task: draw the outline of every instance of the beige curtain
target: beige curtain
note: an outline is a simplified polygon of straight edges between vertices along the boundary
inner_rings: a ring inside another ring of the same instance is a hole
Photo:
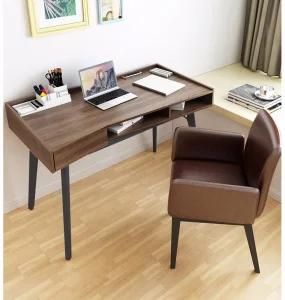
[[[243,65],[255,71],[260,70],[271,76],[281,76],[281,7],[280,0],[248,0],[247,9],[242,55],[242,61]]]

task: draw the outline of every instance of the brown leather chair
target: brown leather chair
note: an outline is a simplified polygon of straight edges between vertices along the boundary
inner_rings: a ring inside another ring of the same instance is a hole
[[[244,137],[239,134],[213,131],[202,129],[181,127],[176,129],[174,136],[172,154],[172,168],[168,207],[168,212],[172,219],[171,256],[170,268],[175,269],[180,225],[180,221],[238,225],[244,226],[254,266],[255,272],[260,273],[252,226],[256,218],[262,214],[265,206],[272,177],[281,153],[278,130],[270,115],[266,111],[261,110],[252,125],[246,144]]]

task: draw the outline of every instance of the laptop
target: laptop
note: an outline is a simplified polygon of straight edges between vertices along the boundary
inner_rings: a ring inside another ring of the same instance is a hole
[[[137,98],[136,94],[131,93],[119,88],[113,62],[109,61],[104,63],[80,70],[79,72],[84,100],[102,110],[106,110],[110,108],[131,100]]]

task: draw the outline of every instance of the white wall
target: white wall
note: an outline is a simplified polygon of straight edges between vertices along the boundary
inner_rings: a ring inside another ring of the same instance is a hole
[[[92,24],[88,28],[40,38],[30,38],[26,1],[14,1],[4,0],[4,99],[7,101],[32,94],[33,83],[45,83],[44,74],[50,68],[59,66],[63,68],[65,82],[70,86],[79,86],[78,69],[107,60],[114,60],[118,72],[123,72],[137,67],[156,62],[162,63],[190,76],[197,75],[231,63],[239,61],[243,30],[246,0],[206,0],[202,1],[190,0],[181,0],[177,1],[169,0],[124,0],[125,13],[126,19],[119,23],[104,25],[97,25],[97,19],[96,0],[89,0],[90,20]],[[26,203],[28,178],[28,150],[9,129],[5,119],[4,124],[4,137],[5,141],[4,154],[4,209],[7,211]],[[76,180],[128,157],[149,147],[150,143],[150,132],[141,135],[89,156],[71,165],[71,179]],[[37,197],[60,188],[59,174],[51,175],[40,163],[38,180]],[[172,131],[172,124],[166,124],[159,129],[160,140],[170,138]]]

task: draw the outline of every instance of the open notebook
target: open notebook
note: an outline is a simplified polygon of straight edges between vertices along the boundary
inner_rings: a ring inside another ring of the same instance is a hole
[[[181,83],[168,79],[164,78],[154,75],[150,75],[133,83],[136,86],[142,87],[152,91],[157,92],[163,95],[167,96],[185,87],[185,85]]]

